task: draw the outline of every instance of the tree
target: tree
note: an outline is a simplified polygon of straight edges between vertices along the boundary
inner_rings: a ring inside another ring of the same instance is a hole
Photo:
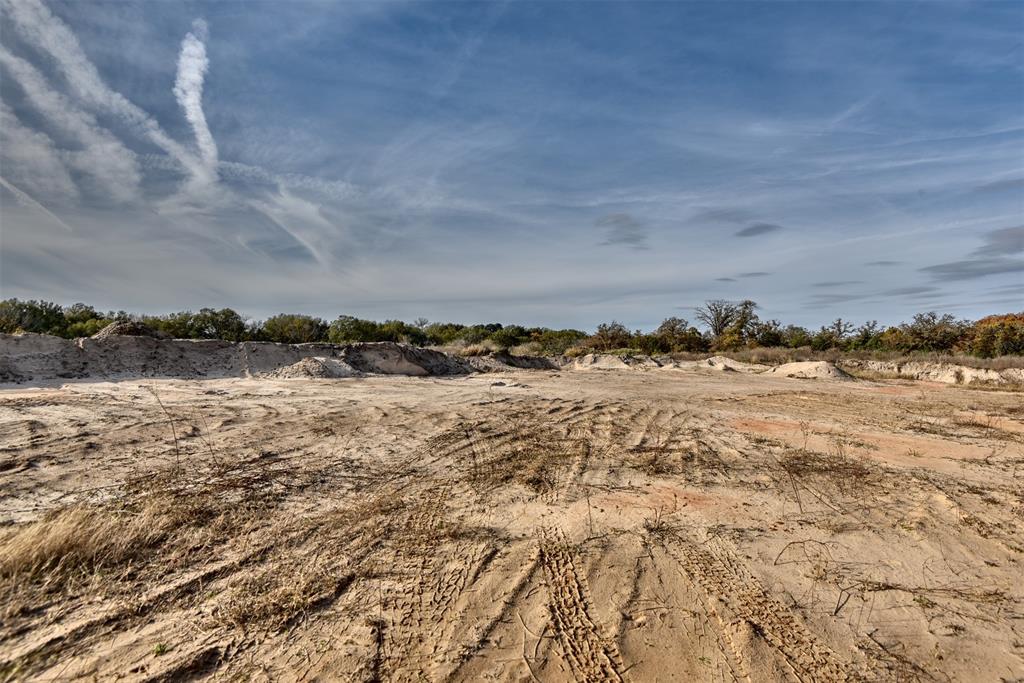
[[[198,313],[189,316],[188,326],[189,338],[219,339],[236,342],[244,340],[247,335],[247,328],[244,319],[236,312],[229,308],[217,310],[210,308],[203,308]]]
[[[992,357],[1011,354],[1024,355],[1024,312],[1016,314],[994,315],[980,319],[969,330],[964,344],[965,350],[974,355],[982,357]]]
[[[597,350],[604,351],[628,347],[632,335],[626,327],[615,320],[610,323],[604,323],[599,325],[596,332],[591,338],[590,345]]]
[[[88,337],[96,333],[111,322],[111,318],[105,317],[99,313],[91,306],[81,303],[77,303],[63,309],[63,313],[66,324],[65,336],[69,338]]]
[[[676,317],[671,317],[664,320],[654,332],[654,336],[661,340],[661,345],[665,351],[675,351],[696,352],[706,350],[707,345],[705,340],[697,329],[691,326],[687,320]]]
[[[812,342],[812,335],[806,328],[794,325],[787,325],[781,332],[782,344],[790,348],[797,348],[810,346]]]
[[[0,302],[0,332],[6,333],[29,332],[62,336],[66,333],[67,325],[62,308],[57,304],[51,302],[30,300],[25,302],[14,298]]]
[[[264,321],[261,327],[262,336],[269,341],[284,343],[301,343],[320,342],[326,340],[328,325],[321,319],[313,316],[294,314],[279,314]]]
[[[957,320],[952,314],[939,315],[935,312],[929,312],[915,315],[911,323],[906,323],[901,326],[908,338],[911,346],[911,350],[934,351],[951,351],[969,329],[968,321]]]
[[[780,321],[774,320],[762,321],[756,318],[748,323],[747,335],[748,341],[761,347],[775,347],[785,345]]]
[[[849,349],[874,349],[878,347],[880,343],[881,334],[878,322],[874,320],[871,320],[858,327],[854,332],[848,343]]]
[[[714,338],[720,337],[734,321],[738,312],[737,304],[724,300],[707,300],[703,306],[696,309],[695,318],[706,325]]]

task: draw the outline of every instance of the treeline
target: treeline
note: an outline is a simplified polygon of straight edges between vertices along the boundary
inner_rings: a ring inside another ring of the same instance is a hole
[[[203,308],[197,312],[187,311],[156,316],[132,314],[124,311],[100,312],[90,306],[80,303],[65,307],[50,302],[10,299],[0,302],[0,333],[33,332],[71,338],[91,336],[116,320],[142,323],[163,336],[185,339],[221,339],[229,341],[265,341],[285,343],[329,342],[333,343],[391,341],[419,345],[450,346],[480,346],[482,351],[493,348],[507,348],[529,344],[539,353],[560,354],[588,337],[587,333],[578,330],[491,324],[466,325],[454,323],[434,323],[421,319],[412,324],[397,320],[378,322],[342,315],[332,322],[304,314],[279,314],[261,321],[247,320],[234,310]]]
[[[0,302],[0,333],[35,332],[71,338],[90,336],[117,320],[142,323],[156,332],[172,338],[221,339],[232,341],[267,341],[284,343],[393,341],[421,345],[461,347],[466,353],[485,353],[491,350],[516,348],[520,352],[538,354],[573,354],[629,350],[649,354],[717,352],[760,347],[807,348],[819,350],[959,353],[985,357],[1024,355],[1024,313],[987,316],[974,322],[932,312],[915,315],[911,321],[886,328],[871,320],[858,326],[840,318],[816,330],[759,318],[755,302],[712,300],[696,310],[695,319],[702,329],[681,318],[668,318],[652,332],[632,330],[617,322],[601,324],[593,335],[576,329],[555,329],[493,323],[474,325],[433,322],[422,319],[409,323],[397,320],[378,322],[342,315],[331,323],[318,317],[298,314],[280,314],[261,321],[247,320],[231,309],[204,309],[157,316],[135,315],[123,311],[102,313],[83,303],[65,307],[50,302],[10,299]]]

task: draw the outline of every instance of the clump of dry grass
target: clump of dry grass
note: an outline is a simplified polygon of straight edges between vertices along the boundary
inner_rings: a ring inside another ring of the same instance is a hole
[[[785,454],[780,460],[781,469],[791,477],[798,479],[816,478],[828,481],[841,493],[852,493],[861,490],[875,479],[875,472],[862,459],[851,457],[843,453],[823,453],[803,449]]]
[[[320,605],[329,601],[341,594],[358,576],[353,572],[338,574],[326,571],[319,567],[307,568],[293,567],[297,572],[283,572],[279,566],[276,572],[267,572],[257,576],[247,576],[232,587],[231,591],[218,602],[215,617],[216,622],[240,628],[258,627],[263,628],[280,629],[294,622]]]
[[[169,572],[206,548],[227,542],[258,526],[268,509],[280,503],[282,490],[309,483],[288,467],[244,459],[228,464],[221,461],[210,467],[192,470],[176,467],[130,478],[109,500],[93,503],[80,503],[58,509],[39,519],[12,527],[0,534],[0,596],[6,596],[4,614],[10,617],[31,608],[44,594],[74,592],[101,575],[103,588],[113,591],[120,580],[139,580],[143,575]]]
[[[33,580],[49,574],[66,574],[83,569],[122,563],[137,558],[140,553],[159,544],[186,521],[180,510],[165,500],[154,500],[135,511],[121,510],[89,505],[77,505],[58,510],[39,520],[15,527],[0,539],[0,580]]]
[[[492,441],[484,440],[478,445],[473,434],[467,431],[472,447],[470,478],[479,485],[490,487],[518,483],[538,493],[542,493],[553,490],[557,486],[559,474],[575,459],[579,457],[586,445],[577,439],[570,439],[539,421],[528,417],[515,417],[508,420],[501,430],[507,433],[507,439],[499,445],[492,445]]]

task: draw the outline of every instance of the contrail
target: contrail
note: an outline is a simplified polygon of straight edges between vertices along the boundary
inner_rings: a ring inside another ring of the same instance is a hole
[[[215,178],[218,161],[218,153],[216,145],[208,126],[202,106],[202,97],[204,81],[209,65],[204,42],[207,37],[207,24],[201,18],[193,21],[193,31],[188,33],[182,42],[178,63],[176,80],[173,92],[186,117],[193,129],[203,164]]]
[[[12,184],[2,177],[0,177],[0,185],[9,190],[20,203],[30,208],[35,208],[53,220],[58,224],[69,232],[74,232],[70,226],[39,202],[17,187]]]
[[[76,97],[91,107],[108,111],[118,116],[127,123],[140,135],[150,140],[175,159],[191,174],[201,177],[209,176],[206,169],[195,156],[168,135],[154,118],[105,83],[96,68],[83,51],[75,34],[39,0],[0,0],[0,5],[13,20],[22,36],[50,55],[66,79]]]
[[[78,139],[84,147],[77,165],[85,172],[97,178],[116,201],[128,201],[136,198],[141,178],[134,154],[108,131],[101,127],[93,115],[80,109],[61,94],[51,89],[43,76],[28,62],[11,54],[0,46],[0,62],[19,84],[31,104],[52,123]]]

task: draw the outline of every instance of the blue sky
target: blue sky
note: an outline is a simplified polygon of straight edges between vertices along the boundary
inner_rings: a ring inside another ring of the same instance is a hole
[[[815,326],[839,317],[895,322],[921,310],[937,310],[969,317],[1024,308],[1024,9],[1021,3],[645,3],[58,2],[0,0],[0,294],[155,312],[225,305],[257,318],[285,310],[382,318],[515,322],[589,328],[610,318],[645,329],[711,298],[752,298],[764,315]]]

